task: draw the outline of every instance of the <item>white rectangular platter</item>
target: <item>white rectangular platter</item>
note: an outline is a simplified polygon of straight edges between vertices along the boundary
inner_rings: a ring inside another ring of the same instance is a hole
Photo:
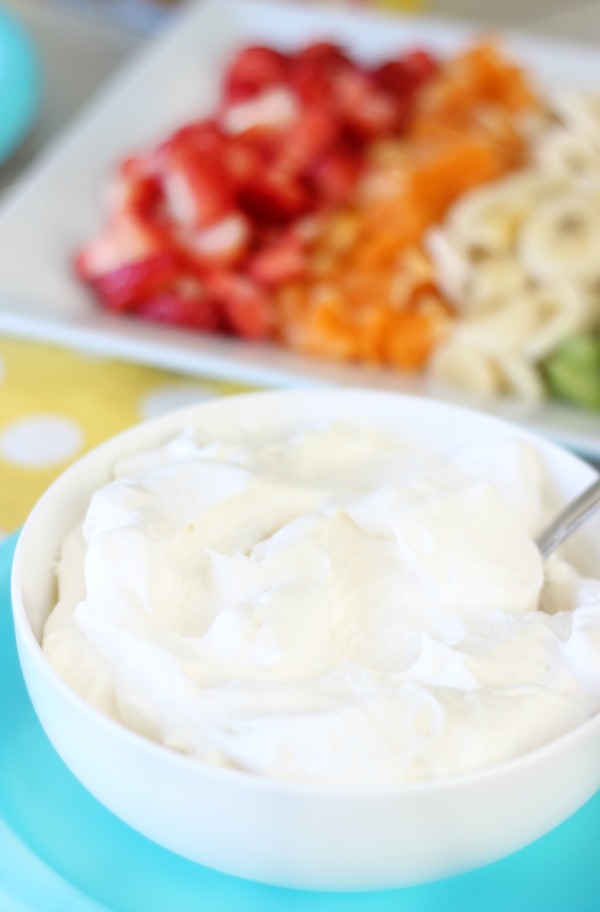
[[[302,357],[271,347],[193,333],[110,315],[101,310],[75,278],[70,267],[74,250],[94,235],[101,223],[103,190],[108,172],[122,156],[155,144],[184,121],[207,114],[215,101],[222,68],[235,49],[251,42],[289,48],[324,38],[335,40],[362,58],[374,60],[416,45],[447,54],[477,38],[480,29],[426,18],[374,15],[304,2],[298,5],[271,0],[203,0],[183,9],[168,29],[113,78],[91,105],[5,196],[0,211],[0,332],[65,345],[91,352],[201,376],[225,379],[254,386],[288,386],[334,384],[377,387],[460,401],[456,394],[390,371],[342,367]],[[514,35],[501,36],[504,47],[530,71],[538,85],[600,86],[600,55],[589,49],[528,39]],[[600,417],[553,404],[533,409],[505,402],[471,403],[540,431],[594,459],[600,459]]]

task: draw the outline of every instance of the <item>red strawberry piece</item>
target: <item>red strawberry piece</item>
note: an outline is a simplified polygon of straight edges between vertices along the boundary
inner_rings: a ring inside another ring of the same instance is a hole
[[[307,263],[307,253],[304,245],[296,233],[292,231],[279,233],[269,242],[264,245],[250,260],[247,267],[248,274],[260,284],[268,288],[275,288],[286,282],[299,278],[305,274]]]
[[[282,84],[266,88],[251,99],[230,105],[223,110],[220,121],[226,133],[236,135],[256,128],[260,128],[272,131],[280,131],[286,129],[296,118],[298,111],[298,100],[290,88]]]
[[[316,197],[327,205],[342,205],[350,201],[364,167],[362,158],[349,151],[342,149],[336,149],[323,158],[315,167],[310,174],[310,178]]]
[[[372,75],[378,85],[387,90],[396,96],[402,96],[412,92],[437,73],[439,68],[438,64],[432,56],[423,50],[415,50],[398,59],[385,62],[373,69]]]
[[[275,166],[281,172],[294,177],[304,175],[315,162],[333,147],[340,138],[341,130],[340,124],[331,109],[323,105],[311,105],[303,107],[295,121],[287,132],[275,157]]]
[[[409,52],[404,56],[403,61],[410,79],[414,88],[420,87],[439,72],[439,64],[435,58],[427,51],[420,49],[416,49]]]
[[[335,72],[341,67],[352,66],[354,65],[351,60],[340,45],[326,41],[322,41],[309,44],[300,50],[296,55],[296,59],[301,61],[310,62],[319,67],[324,71],[328,73]]]
[[[393,98],[386,93],[379,91],[366,90],[360,102],[357,98],[355,105],[349,105],[345,118],[346,124],[352,132],[361,140],[367,142],[392,135],[396,131],[399,120],[399,107]]]
[[[288,63],[287,76],[289,83],[298,94],[301,100],[309,104],[315,103],[320,104],[327,102],[333,90],[334,83],[340,75],[355,67],[339,46],[326,42],[320,42],[308,46],[292,57]]]
[[[227,104],[247,100],[266,88],[274,85],[283,81],[286,68],[286,57],[273,49],[261,46],[249,46],[238,52],[227,68],[224,76],[223,87],[224,99]]]
[[[231,210],[234,197],[234,187],[225,162],[228,139],[214,121],[209,120],[189,124],[176,131],[169,139],[158,148],[155,158],[157,170],[161,176],[168,216],[176,222],[197,227],[204,227],[218,221]]]
[[[335,83],[333,101],[336,114],[345,127],[363,143],[391,134],[395,127],[397,111],[394,99],[388,92],[381,89],[370,75],[356,68],[340,74]]]
[[[297,180],[292,179],[277,171],[270,171],[255,178],[240,189],[238,195],[240,205],[250,218],[261,225],[268,224],[285,224],[306,213],[312,208],[313,202],[311,197],[307,191]]]
[[[257,177],[261,177],[268,168],[272,166],[276,150],[280,143],[279,139],[273,131],[263,127],[256,127],[236,136],[231,136],[224,150],[225,162],[228,172],[236,186],[251,184]]]
[[[164,250],[168,243],[165,233],[159,228],[129,212],[123,212],[112,220],[105,231],[78,253],[75,259],[75,268],[78,275],[85,281],[91,281],[98,277],[111,272],[129,263],[149,258]]]
[[[207,278],[206,291],[221,309],[225,321],[230,332],[248,340],[265,340],[271,335],[273,319],[272,308],[267,294],[251,278],[231,272],[216,272]]]
[[[114,311],[125,311],[133,309],[146,299],[168,290],[177,279],[180,269],[179,259],[173,251],[166,250],[138,261],[127,263],[93,280],[92,285],[106,307]]]
[[[210,264],[231,265],[236,263],[242,258],[246,251],[251,238],[251,227],[247,218],[240,212],[233,212],[220,221],[207,228],[199,229],[194,229],[184,226],[177,232],[176,236],[178,244],[191,260],[201,266]]]
[[[202,292],[191,295],[178,292],[166,292],[145,300],[136,310],[136,315],[148,320],[201,331],[216,332],[222,330],[223,326],[220,309],[215,301]]]
[[[290,69],[289,82],[303,104],[307,105],[328,103],[331,93],[331,88],[329,80],[318,68],[309,63],[299,62],[294,61]]]
[[[235,189],[233,181],[225,165],[224,156],[224,145],[218,150],[199,151],[193,148],[182,150],[170,156],[163,178],[166,202],[169,215],[178,223],[202,228],[215,224],[231,212],[234,207]]]
[[[133,157],[123,161],[109,180],[107,188],[107,199],[109,212],[116,216],[125,211],[130,212],[142,220],[151,220],[160,216],[163,199],[160,181],[150,162],[142,158]]]
[[[403,61],[398,60],[385,63],[373,71],[372,75],[375,82],[393,103],[395,110],[395,121],[394,130],[396,134],[400,134],[406,129],[410,113],[412,100],[415,88],[412,77]]]
[[[176,130],[162,143],[156,148],[156,158],[158,163],[168,161],[170,157],[175,156],[182,152],[187,153],[192,150],[209,155],[218,153],[222,145],[224,136],[220,127],[216,120],[210,119],[189,122]]]
[[[392,94],[401,96],[412,89],[412,79],[408,69],[403,60],[391,60],[383,63],[373,69],[372,74],[373,78],[378,85]]]

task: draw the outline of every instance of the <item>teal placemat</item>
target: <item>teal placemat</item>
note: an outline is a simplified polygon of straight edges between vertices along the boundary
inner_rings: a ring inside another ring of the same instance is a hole
[[[0,912],[184,912],[396,912],[600,912],[600,793],[568,821],[534,844],[504,860],[471,873],[425,886],[385,892],[348,894],[305,892],[266,887],[220,874],[175,856],[132,831],[92,798],[64,766],[41,729],[28,698],[18,664],[10,608],[9,577],[15,541],[14,537],[0,547]]]

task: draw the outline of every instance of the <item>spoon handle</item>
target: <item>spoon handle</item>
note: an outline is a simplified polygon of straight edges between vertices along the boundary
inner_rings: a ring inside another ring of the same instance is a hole
[[[593,513],[600,505],[600,477],[564,509],[542,532],[537,538],[536,542],[543,559],[545,559]]]

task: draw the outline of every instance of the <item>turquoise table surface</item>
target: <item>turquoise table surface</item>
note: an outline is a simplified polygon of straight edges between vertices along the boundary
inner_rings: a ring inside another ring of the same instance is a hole
[[[424,886],[368,894],[315,893],[272,888],[223,875],[187,861],[158,847],[126,826],[92,798],[62,763],[39,725],[26,692],[17,657],[10,605],[9,578],[15,537],[0,545],[0,911],[5,912],[194,912],[372,912],[546,912],[600,912],[600,792],[565,823],[535,843],[508,858],[468,874]]]

